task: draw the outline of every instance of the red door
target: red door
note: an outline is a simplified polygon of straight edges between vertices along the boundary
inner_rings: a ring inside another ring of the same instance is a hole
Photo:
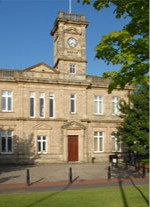
[[[78,136],[76,135],[69,135],[68,138],[68,161],[78,161]]]

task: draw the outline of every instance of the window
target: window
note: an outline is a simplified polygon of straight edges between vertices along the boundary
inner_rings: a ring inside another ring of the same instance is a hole
[[[8,112],[12,111],[12,92],[10,91],[2,91],[2,111],[4,112]]]
[[[39,115],[40,117],[44,117],[44,93],[40,93],[39,107]]]
[[[34,117],[35,115],[35,93],[34,92],[30,92],[30,117]]]
[[[38,153],[46,153],[46,136],[37,136],[37,147]]]
[[[112,114],[115,115],[119,115],[120,111],[119,110],[119,98],[115,96],[116,97],[112,97]]]
[[[74,64],[70,64],[70,73],[75,73],[76,72],[76,68]]]
[[[54,95],[55,94],[51,93],[49,95],[49,116],[50,118],[54,118]]]
[[[75,96],[76,95],[72,94],[70,96],[70,109],[71,113],[75,113]]]
[[[104,133],[102,132],[94,132],[94,152],[103,152],[104,150],[104,145],[103,147],[104,143]]]
[[[100,96],[95,96],[94,99],[94,113],[100,115],[98,114],[102,114],[102,97]]]
[[[12,153],[12,131],[6,130],[1,130],[0,133],[0,142],[1,150],[0,148],[1,153],[7,154]]]
[[[122,150],[122,142],[117,140],[119,139],[118,138],[114,136],[112,136],[112,152],[121,152]]]

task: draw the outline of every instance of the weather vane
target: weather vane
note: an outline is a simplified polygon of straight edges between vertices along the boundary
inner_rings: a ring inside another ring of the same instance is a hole
[[[72,10],[71,6],[72,7],[71,3],[73,3],[71,1],[73,0],[69,0],[69,13],[71,13],[71,8]]]

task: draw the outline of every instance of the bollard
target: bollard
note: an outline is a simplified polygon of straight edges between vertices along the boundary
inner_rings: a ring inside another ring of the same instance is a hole
[[[108,170],[108,180],[112,179],[111,178],[111,167],[109,165]]]
[[[69,183],[72,183],[72,168],[69,168]]]
[[[92,157],[92,163],[95,163],[95,157]]]
[[[143,164],[142,173],[142,177],[145,178],[146,174],[145,164],[144,166]]]
[[[27,170],[26,177],[26,181],[27,185],[30,185],[30,172],[28,168]]]

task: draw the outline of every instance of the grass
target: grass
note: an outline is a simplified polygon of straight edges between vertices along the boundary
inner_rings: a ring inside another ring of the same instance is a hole
[[[0,195],[0,206],[3,207],[106,207],[148,207],[148,202],[149,190],[148,185],[138,186],[124,186],[120,185],[119,187],[113,187],[93,189],[83,190],[71,190],[55,192],[39,193],[14,194],[8,195]]]

